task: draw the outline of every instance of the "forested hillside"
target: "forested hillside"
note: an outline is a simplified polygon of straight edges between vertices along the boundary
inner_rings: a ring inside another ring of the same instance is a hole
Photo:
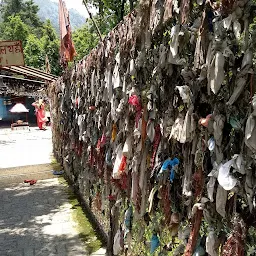
[[[21,40],[23,45],[25,60],[25,64],[36,68],[45,69],[45,59],[48,55],[52,74],[60,75],[62,69],[59,64],[59,49],[60,43],[58,33],[59,29],[58,20],[58,3],[47,0],[0,0],[0,40]],[[94,18],[99,27],[101,33],[103,37],[130,11],[133,9],[137,1],[135,0],[91,0],[87,2],[97,10]],[[99,36],[93,23],[90,19],[85,19],[76,11],[72,9],[69,13],[71,22],[73,39],[77,53],[76,59],[79,60],[88,54],[99,42]]]
[[[51,23],[50,20],[42,21],[38,15],[39,7],[31,0],[26,1],[20,0],[3,0],[1,6],[0,40],[21,40],[23,46],[25,61],[26,65],[38,68],[45,69],[45,61],[46,55],[48,56],[52,73],[57,75],[61,73],[61,68],[59,64],[59,41],[56,32]]]
[[[50,20],[54,28],[56,29],[57,33],[59,32],[58,13],[58,3],[50,0],[34,0],[35,4],[37,4],[39,7],[38,15],[42,21],[44,21],[48,19]],[[81,15],[74,9],[70,9],[69,11],[70,15],[70,20],[73,31],[74,30],[84,25],[86,21],[86,18]]]

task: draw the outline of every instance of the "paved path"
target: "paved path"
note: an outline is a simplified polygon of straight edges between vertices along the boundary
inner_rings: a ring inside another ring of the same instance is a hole
[[[76,228],[76,224],[72,218],[72,206],[69,202],[67,189],[64,185],[59,183],[58,179],[53,177],[52,173],[51,158],[52,149],[51,130],[41,131],[36,128],[31,128],[31,130],[11,131],[11,129],[0,129],[0,236],[0,256],[78,256],[87,255],[85,246],[80,239]],[[32,186],[21,182],[25,179],[36,179],[40,180]],[[105,250],[101,249],[93,256],[101,256],[105,255]]]
[[[80,239],[75,227],[76,225],[72,218],[72,206],[69,202],[66,186],[60,184],[57,178],[42,181],[38,181],[35,185],[31,186],[23,183],[6,188],[0,190],[0,200],[1,204],[0,211],[0,256],[79,256],[86,255],[84,246]]]
[[[6,129],[0,129],[0,168],[6,168],[22,166],[33,165],[46,164],[51,162],[52,144],[51,133],[50,126],[46,131],[42,131],[37,128],[32,127],[30,130],[24,130],[12,131],[10,128]]]

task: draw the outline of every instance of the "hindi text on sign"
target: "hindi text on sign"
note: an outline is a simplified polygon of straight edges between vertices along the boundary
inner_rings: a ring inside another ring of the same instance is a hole
[[[23,52],[22,45],[21,41],[0,41],[0,67],[17,66],[24,66],[24,57]]]

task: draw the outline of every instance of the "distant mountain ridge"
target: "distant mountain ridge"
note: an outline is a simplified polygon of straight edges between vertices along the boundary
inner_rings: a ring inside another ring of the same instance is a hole
[[[39,10],[38,14],[41,20],[44,21],[47,19],[49,19],[56,30],[59,34],[59,26],[58,7],[58,3],[50,0],[34,0],[35,4],[39,5],[40,10]],[[78,11],[72,8],[73,9],[69,9],[69,13],[72,30],[74,30],[81,27],[86,22],[86,18],[81,15]]]

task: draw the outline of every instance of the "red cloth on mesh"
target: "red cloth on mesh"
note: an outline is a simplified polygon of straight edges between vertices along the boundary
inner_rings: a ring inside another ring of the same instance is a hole
[[[100,149],[101,144],[101,140],[99,138],[98,140],[96,148],[98,152]]]
[[[160,194],[162,199],[161,201],[161,205],[164,212],[165,220],[166,224],[168,225],[170,223],[171,215],[171,210],[170,193],[170,183],[168,184],[163,186],[160,190]]]
[[[130,105],[135,106],[136,110],[136,128],[138,127],[138,123],[141,116],[142,110],[142,106],[140,102],[139,97],[137,95],[133,95],[129,98],[128,102]]]
[[[126,173],[124,173],[126,172],[122,173],[119,179],[113,179],[112,177],[111,181],[113,185],[117,188],[121,190],[127,190],[128,181],[128,177]]]
[[[105,156],[104,158],[105,154],[105,149],[101,147],[100,148],[97,154],[97,164],[98,174],[100,178],[103,178],[104,172],[104,168]]]
[[[222,256],[244,256],[245,253],[244,248],[245,243],[246,231],[245,225],[242,219],[237,219],[236,221],[235,219],[234,227],[232,233],[226,242],[223,247]]]
[[[121,163],[119,167],[119,173],[121,173],[122,174],[125,170],[127,162],[127,157],[126,156],[122,156]]]
[[[140,212],[141,206],[141,200],[142,202],[141,195],[142,195],[141,190],[139,186],[139,182],[138,185],[138,193],[136,195],[136,200],[135,207],[138,212]]]
[[[135,106],[136,108],[136,110],[141,110],[141,104],[138,96],[137,95],[133,95],[129,98],[128,102],[129,104]]]
[[[126,173],[122,173],[120,181],[121,183],[121,187],[123,190],[127,190],[128,181],[128,177]]]
[[[197,197],[201,196],[203,189],[204,184],[204,180],[202,168],[199,168],[194,174],[193,176],[194,184],[195,193],[194,196]]]
[[[90,166],[93,166],[95,163],[95,156],[93,147],[91,147],[90,152],[89,158],[89,162]]]
[[[78,156],[81,157],[83,150],[83,143],[78,141],[75,145],[75,151]]]
[[[193,218],[192,224],[192,228],[189,239],[188,244],[187,244],[184,256],[192,256],[195,249],[199,232],[202,219],[203,215],[203,210],[197,210]]]

